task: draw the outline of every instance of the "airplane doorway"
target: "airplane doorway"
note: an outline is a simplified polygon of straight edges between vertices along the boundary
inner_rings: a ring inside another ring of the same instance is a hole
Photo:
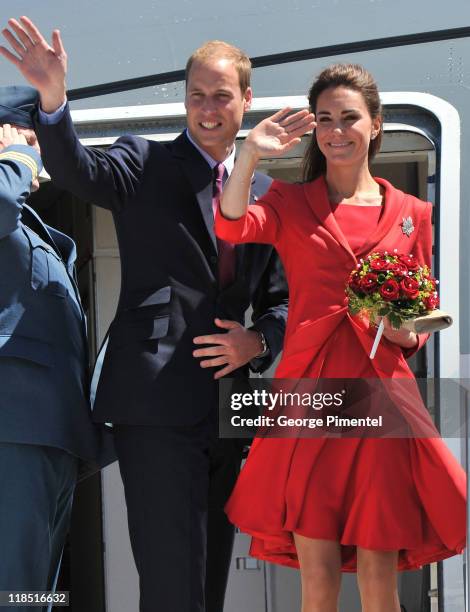
[[[374,173],[388,179],[395,185],[424,199],[435,201],[435,263],[445,271],[446,281],[440,294],[452,308],[455,324],[440,340],[434,338],[417,358],[412,368],[421,376],[458,376],[458,322],[459,272],[449,263],[458,257],[459,217],[458,132],[450,105],[439,99],[425,94],[384,94],[386,121],[382,151],[374,164]],[[138,580],[128,540],[125,502],[118,468],[115,464],[82,486],[91,488],[83,492],[77,489],[77,510],[74,514],[69,546],[64,559],[62,577],[73,591],[72,611],[81,612],[85,609],[98,612],[129,612],[138,600]],[[120,283],[120,261],[111,215],[108,211],[79,202],[70,195],[43,185],[34,204],[48,222],[74,237],[79,245],[79,277],[81,291],[89,317],[90,348],[93,354],[114,314]],[[225,612],[286,612],[294,609],[299,595],[298,572],[259,564],[247,556],[246,537],[238,534]],[[130,108],[77,111],[74,117],[82,143],[106,147],[121,133],[132,133],[161,141],[172,140],[184,127],[184,107],[180,104]],[[402,575],[400,589],[406,612],[437,612],[437,597],[439,585],[439,611],[452,612],[464,609],[462,580],[463,570],[461,557],[455,557],[439,565],[439,581],[437,568],[433,565],[428,575],[419,572]],[[263,171],[287,180],[298,180],[302,149],[302,144],[285,159],[263,162]],[[245,116],[247,128],[286,104],[284,99],[260,100],[254,102],[254,111]],[[352,612],[359,610],[353,587],[346,580],[340,609]],[[289,100],[291,108],[303,108],[305,99]],[[439,215],[440,200],[445,201],[446,215]],[[441,143],[440,134],[445,131],[445,143]],[[440,124],[436,118],[445,116],[446,120]],[[437,134],[436,139],[428,137],[428,133]],[[425,110],[433,105],[435,113]],[[241,139],[246,133],[245,128],[240,134]],[[459,456],[459,447],[453,451]]]

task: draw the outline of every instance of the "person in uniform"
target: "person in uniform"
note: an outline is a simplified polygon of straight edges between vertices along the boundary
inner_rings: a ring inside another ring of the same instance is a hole
[[[74,490],[77,478],[105,463],[102,431],[91,422],[87,384],[87,349],[85,317],[74,278],[75,244],[70,237],[44,223],[39,216],[26,202],[31,191],[39,188],[38,175],[43,166],[30,112],[37,99],[37,92],[32,87],[0,87],[0,431],[0,587],[0,591],[50,591],[54,589],[70,519]],[[39,610],[25,606],[14,610]]]

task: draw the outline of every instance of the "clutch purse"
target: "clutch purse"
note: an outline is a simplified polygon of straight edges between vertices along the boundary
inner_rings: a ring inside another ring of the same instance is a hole
[[[451,326],[453,322],[451,315],[439,309],[435,309],[428,314],[411,319],[403,322],[401,327],[402,327],[418,334],[436,332],[447,328]]]

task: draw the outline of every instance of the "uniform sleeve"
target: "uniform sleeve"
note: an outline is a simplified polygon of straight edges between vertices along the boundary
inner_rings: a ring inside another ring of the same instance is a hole
[[[246,214],[238,219],[232,220],[224,217],[219,206],[216,213],[215,224],[215,232],[218,237],[229,242],[236,243],[262,243],[275,245],[278,243],[281,231],[280,209],[284,205],[283,201],[284,197],[281,191],[281,187],[279,181],[274,181],[267,193],[254,204],[249,206]]]
[[[17,229],[20,221],[23,203],[29,195],[32,181],[36,179],[42,168],[41,158],[35,149],[27,145],[12,145],[0,151],[0,239],[4,238]]]
[[[424,206],[419,225],[417,229],[417,237],[413,252],[414,257],[421,263],[426,265],[431,269],[432,259],[432,204],[428,201]],[[407,359],[409,358],[421,349],[429,338],[430,334],[418,334],[418,343],[413,347],[406,349],[402,349],[404,357]]]

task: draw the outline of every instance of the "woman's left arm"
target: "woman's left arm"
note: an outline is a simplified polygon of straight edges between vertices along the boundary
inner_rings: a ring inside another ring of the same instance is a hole
[[[414,257],[421,263],[425,264],[431,269],[432,257],[432,204],[429,202],[422,204],[422,212],[419,225],[417,229],[417,236],[413,251]],[[389,320],[385,320],[384,336],[390,341],[400,346],[406,359],[407,359],[420,350],[425,343],[429,339],[429,334],[417,334],[405,329],[393,329],[388,321]]]

